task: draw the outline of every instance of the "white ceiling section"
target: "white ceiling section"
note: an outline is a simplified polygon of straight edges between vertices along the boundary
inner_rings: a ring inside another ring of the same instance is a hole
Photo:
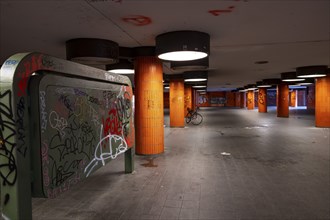
[[[37,51],[65,59],[65,41],[74,38],[98,38],[112,40],[125,47],[149,46],[155,45],[155,37],[162,33],[179,30],[194,30],[208,33],[211,37],[211,47],[208,89],[213,90],[219,90],[243,86],[267,78],[280,77],[280,72],[294,71],[296,67],[310,65],[330,65],[330,0],[235,0],[231,1],[211,0],[193,0],[189,1],[177,0],[61,0],[21,0],[0,0],[0,64],[13,54],[18,52]],[[256,65],[255,61],[268,60],[269,64]],[[163,70],[167,73],[174,73],[168,68],[168,63]]]

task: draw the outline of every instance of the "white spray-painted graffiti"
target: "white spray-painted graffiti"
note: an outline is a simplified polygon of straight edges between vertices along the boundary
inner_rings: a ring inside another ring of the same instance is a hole
[[[124,153],[127,149],[127,144],[123,136],[109,134],[102,138],[103,129],[103,125],[101,125],[100,134],[100,140],[97,146],[96,147],[94,155],[94,159],[90,161],[90,162],[85,168],[84,172],[87,173],[86,177],[90,175],[90,174],[93,170],[99,163],[101,160],[103,167],[105,164],[105,160],[110,159],[115,159],[119,154]],[[102,145],[103,142],[108,142],[108,147],[107,152],[103,152]],[[116,147],[112,146],[116,144]]]
[[[68,123],[66,119],[62,117],[59,116],[57,112],[53,111],[52,111],[49,116],[49,123],[51,127],[59,131],[60,135],[63,137],[65,136],[65,132],[64,130],[68,125]]]

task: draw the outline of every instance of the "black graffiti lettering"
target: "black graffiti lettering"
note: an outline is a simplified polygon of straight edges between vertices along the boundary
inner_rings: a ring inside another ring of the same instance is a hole
[[[97,105],[101,105],[102,104],[99,99],[91,96],[88,96],[88,101],[92,103]]]
[[[56,186],[58,186],[62,184],[72,176],[76,173],[72,170],[76,170],[78,169],[80,164],[81,164],[82,159],[76,159],[78,160],[66,161],[62,164],[64,165],[57,166],[56,162],[55,164],[54,162],[52,169],[52,173],[55,174],[52,180],[52,184]]]
[[[17,131],[18,139],[17,152],[21,153],[24,157],[26,156],[27,148],[25,140],[26,136],[25,138],[24,122],[24,118],[25,106],[24,99],[25,98],[21,97],[17,105],[17,122],[16,122],[18,127]]]
[[[68,99],[68,95],[64,95],[62,94],[59,99],[59,101],[63,103],[66,108],[71,111],[73,111],[72,103],[71,102],[69,98]]]
[[[47,126],[47,120],[46,103],[45,97],[46,93],[44,91],[40,91],[40,114],[41,128],[41,132],[44,132],[46,130]]]
[[[75,95],[80,96],[88,96],[87,93],[79,89],[75,88],[74,87],[74,91]]]
[[[131,117],[131,105],[130,96],[128,92],[125,92],[123,96],[122,97],[118,97],[116,103],[116,108],[117,114],[119,121],[125,122],[127,120]]]
[[[2,94],[0,92],[0,101],[1,99],[0,106],[0,118],[1,120],[3,116],[7,117],[9,119],[13,119],[12,104],[12,95],[10,90],[8,90]],[[7,101],[8,105],[8,106],[4,104],[5,102],[6,101]],[[8,100],[6,100],[7,98]]]
[[[10,90],[6,90],[2,95],[0,92],[0,147],[1,145],[0,152],[0,174],[2,181],[2,185],[13,185],[16,183],[17,173],[16,161],[13,152],[16,146],[16,145],[12,140],[16,134],[15,129],[15,122],[13,117],[12,100],[12,94]],[[3,134],[6,130],[6,135]]]
[[[5,196],[4,205],[7,205],[10,199],[10,195],[7,193]]]
[[[42,65],[45,67],[50,68],[55,66],[54,62],[50,57],[46,56],[44,56],[42,60]]]

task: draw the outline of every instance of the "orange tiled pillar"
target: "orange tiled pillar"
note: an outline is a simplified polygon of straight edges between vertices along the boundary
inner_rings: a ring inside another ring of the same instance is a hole
[[[253,90],[249,90],[247,93],[247,109],[249,110],[253,110],[255,106],[254,93],[254,91]]]
[[[163,75],[162,62],[157,58],[153,56],[143,56],[135,58],[135,70],[135,117],[136,139],[136,154],[145,155],[164,153],[164,125],[163,102]]]
[[[187,113],[187,108],[192,109],[193,107],[193,90],[191,85],[185,85],[184,88],[184,115],[188,114]]]
[[[230,107],[235,107],[235,99],[236,97],[234,92],[226,92],[225,95],[226,99],[226,103],[225,106]]]
[[[329,74],[325,77],[316,79],[315,88],[315,123],[316,127],[330,127],[330,74],[328,73]]]
[[[267,89],[265,88],[259,88],[258,97],[258,112],[263,113],[267,113]]]
[[[296,107],[297,105],[296,106],[297,100],[297,90],[292,90],[294,91],[289,92],[289,95],[290,105],[288,106],[292,107]]]
[[[235,107],[240,107],[240,92],[235,92]]]
[[[184,80],[180,78],[175,78],[177,79],[172,78],[174,79],[170,79],[170,126],[173,127],[184,127],[184,99]]]
[[[289,117],[289,89],[287,84],[283,83],[277,85],[277,98],[276,100],[277,104],[277,117]]]
[[[240,108],[245,108],[245,95],[246,97],[245,93],[246,92],[240,92]]]

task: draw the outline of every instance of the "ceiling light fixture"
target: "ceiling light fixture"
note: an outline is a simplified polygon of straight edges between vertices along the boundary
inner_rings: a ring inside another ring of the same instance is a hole
[[[206,88],[206,85],[197,85],[195,86],[191,86],[194,88]]]
[[[321,65],[323,66],[308,66],[300,67],[296,68],[297,73],[297,77],[300,78],[312,78],[323,77],[327,75],[327,66],[325,65]]]
[[[88,65],[101,65],[112,64],[118,62],[119,52],[119,48],[118,44],[112,41],[103,39],[87,38],[76,38],[78,39],[73,39],[66,41],[66,53],[67,59],[76,62]]]
[[[156,53],[160,59],[164,60],[173,61],[182,61],[195,60],[204,58],[208,56],[210,51],[210,35],[202,32],[194,31],[173,31],[175,32],[170,32],[159,35],[156,38]]]
[[[129,62],[127,59],[121,59],[120,58],[119,63],[108,65],[106,65],[106,70],[109,72],[117,74],[134,74],[134,67],[133,63]]]
[[[280,84],[281,80],[282,79],[276,78],[271,78],[267,79],[263,79],[262,81],[257,82],[257,87],[260,88],[268,88],[278,84]]]
[[[206,71],[186,71],[188,72],[184,72],[183,75],[184,81],[189,83],[190,82],[198,82],[207,81],[208,76],[208,72]]]
[[[256,90],[257,88],[256,84],[249,84],[248,83],[247,88],[248,91],[252,90]]]
[[[307,78],[309,79],[305,79],[305,81],[298,83],[296,84],[299,85],[303,86],[306,85],[310,85],[315,83],[315,79],[313,78]]]
[[[268,88],[272,86],[272,85],[267,84],[262,81],[257,81],[256,84],[258,88]]]
[[[287,82],[292,82],[302,81],[306,80],[302,78],[297,78],[296,76],[296,72],[283,72],[285,73],[281,73],[281,77],[282,81]]]
[[[206,57],[201,59],[186,61],[174,61],[170,62],[171,69],[174,70],[188,71],[199,70],[204,70],[208,68],[209,68],[209,56]]]
[[[190,79],[186,79],[183,81],[188,82],[196,82],[207,81],[207,79],[205,78],[194,78]]]

